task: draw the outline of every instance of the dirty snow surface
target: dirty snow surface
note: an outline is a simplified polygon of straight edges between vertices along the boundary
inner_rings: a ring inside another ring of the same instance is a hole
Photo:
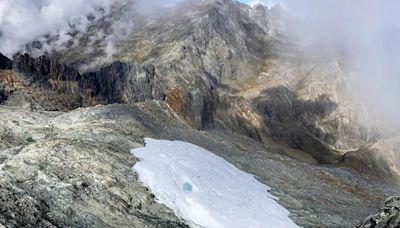
[[[251,175],[240,170],[231,164],[207,150],[189,143],[178,141],[157,140],[145,138],[146,146],[130,151],[140,160],[133,168],[138,174],[141,182],[150,189],[156,197],[157,201],[169,207],[179,216],[193,226],[197,226],[214,228],[221,227],[286,227],[298,227],[288,218],[289,212],[275,201],[273,196],[269,192],[269,187],[260,183]]]

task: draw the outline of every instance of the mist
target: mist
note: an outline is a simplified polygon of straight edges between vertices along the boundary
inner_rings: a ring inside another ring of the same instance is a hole
[[[298,18],[301,23],[295,25],[296,34],[300,39],[301,44],[320,53],[330,53],[338,51],[345,54],[347,63],[358,76],[351,78],[352,84],[358,94],[371,111],[383,118],[399,124],[400,108],[397,104],[400,97],[400,15],[398,11],[400,7],[400,2],[393,0],[295,0],[258,0],[253,2],[267,4],[276,3],[280,4],[292,15]]]
[[[135,5],[137,11],[135,13],[146,13],[146,11],[150,11],[155,7],[169,7],[175,4],[178,0],[168,0],[164,1],[158,0],[94,0],[70,0],[66,1],[62,0],[0,0],[0,52],[10,57],[18,51],[24,51],[26,45],[35,41],[39,42],[41,47],[35,50],[34,56],[41,55],[47,50],[62,48],[63,45],[74,38],[74,34],[79,33],[85,33],[90,25],[107,16],[114,5],[119,4]],[[113,46],[112,41],[114,37],[101,37],[108,45],[107,55],[113,55],[110,50]],[[130,21],[122,21],[114,27],[118,29],[124,25],[130,26]],[[126,15],[127,19],[133,15]],[[133,12],[129,10],[128,14],[132,14]]]
[[[0,51],[9,56],[18,51],[22,48],[24,44],[34,41],[35,38],[51,33],[57,33],[62,41],[68,38],[68,33],[72,24],[79,31],[84,31],[90,22],[88,15],[92,15],[92,17],[97,18],[102,14],[106,13],[109,9],[109,5],[107,0],[71,0],[67,1],[53,0],[2,0],[0,3],[0,28],[1,32],[0,45]]]

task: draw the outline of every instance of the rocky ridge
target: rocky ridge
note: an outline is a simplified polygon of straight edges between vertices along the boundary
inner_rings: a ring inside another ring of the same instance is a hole
[[[0,172],[2,183],[2,202],[0,223],[8,227],[21,225],[30,226],[94,226],[98,227],[121,226],[133,226],[168,227],[185,226],[183,222],[176,218],[171,211],[155,202],[150,192],[141,186],[131,168],[136,160],[129,154],[129,150],[143,145],[143,137],[188,141],[210,150],[244,170],[257,176],[260,180],[273,188],[273,194],[280,198],[280,203],[290,210],[296,223],[306,227],[322,226],[353,226],[377,208],[378,203],[390,195],[398,194],[394,188],[374,178],[362,176],[354,170],[329,166],[319,166],[312,158],[308,158],[300,152],[272,142],[268,144],[256,141],[239,133],[230,133],[222,128],[213,128],[206,132],[193,129],[177,111],[165,101],[151,101],[126,105],[116,104],[76,110],[67,112],[57,111],[41,111],[37,108],[22,109],[18,107],[10,107],[8,101],[13,100],[14,92],[2,107],[0,143],[2,155]],[[40,90],[52,88],[52,84],[44,84]],[[290,159],[286,155],[294,157],[301,162]]]
[[[9,227],[25,226],[30,227],[78,226],[101,227],[185,227],[184,222],[179,220],[169,209],[156,203],[151,193],[138,182],[136,174],[131,169],[137,160],[129,153],[130,149],[143,146],[143,137],[187,141],[208,149],[245,171],[256,175],[258,180],[270,186],[273,194],[279,198],[279,203],[289,210],[292,218],[296,223],[305,227],[353,227],[378,208],[382,200],[398,192],[394,188],[376,179],[363,176],[351,169],[326,166],[309,165],[289,158],[284,155],[285,149],[279,146],[268,146],[243,136],[221,132],[204,132],[191,129],[166,103],[153,101],[131,105],[118,104],[77,109],[69,112],[51,112],[23,110],[11,107],[1,106],[0,117],[0,202],[0,224]]]
[[[156,203],[153,195],[138,182],[136,175],[131,169],[136,161],[134,157],[129,154],[129,150],[143,144],[142,137],[148,131],[134,118],[129,118],[131,107],[100,107],[88,110],[77,110],[69,113],[55,112],[32,112],[3,106],[0,111],[1,119],[0,154],[0,224],[7,227],[140,227],[188,227],[164,206]]]
[[[253,8],[235,1],[227,0],[186,1],[150,20],[144,20],[134,25],[118,43],[114,43],[115,49],[109,64],[92,72],[70,75],[70,72],[39,72],[39,74],[51,74],[51,90],[56,90],[63,94],[72,94],[74,102],[55,102],[67,107],[56,107],[62,110],[97,104],[118,103],[132,103],[154,99],[164,100],[194,128],[204,130],[220,128],[238,132],[257,140],[268,143],[272,140],[296,150],[308,153],[321,163],[336,164],[343,161],[346,154],[375,145],[381,138],[381,130],[362,104],[357,101],[348,82],[352,72],[346,68],[343,57],[338,55],[320,55],[310,54],[303,50],[289,34],[296,21],[286,14],[279,6],[269,9],[261,5]],[[96,62],[99,56],[94,57],[84,52],[77,56],[82,47],[78,45],[56,52],[50,57],[42,57],[38,60],[22,60],[17,57],[15,71],[24,74],[25,65],[34,62],[39,66],[58,68],[57,64],[69,63],[77,68],[81,68],[78,59],[85,59],[85,64]],[[58,63],[46,61],[42,58],[58,59]],[[70,56],[67,60],[56,56]],[[386,174],[389,170],[377,170]]]
[[[374,215],[369,216],[359,227],[361,228],[372,227],[381,227],[390,228],[399,227],[400,225],[400,197],[391,197],[385,201],[384,206]]]

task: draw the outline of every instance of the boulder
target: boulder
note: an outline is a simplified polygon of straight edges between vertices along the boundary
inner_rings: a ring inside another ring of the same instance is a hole
[[[386,200],[383,207],[375,214],[370,216],[364,220],[362,224],[357,227],[360,228],[391,228],[400,227],[400,198],[399,196],[395,196]]]

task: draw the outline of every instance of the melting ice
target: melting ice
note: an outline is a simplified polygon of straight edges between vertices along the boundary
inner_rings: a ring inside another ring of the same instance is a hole
[[[297,227],[289,218],[289,211],[277,203],[269,192],[269,187],[259,182],[251,175],[240,170],[228,162],[209,151],[193,144],[177,141],[158,140],[145,138],[146,146],[130,151],[140,160],[133,168],[138,174],[141,182],[155,195],[158,202],[164,204],[170,208],[180,217],[192,225],[212,228],[229,227]]]

